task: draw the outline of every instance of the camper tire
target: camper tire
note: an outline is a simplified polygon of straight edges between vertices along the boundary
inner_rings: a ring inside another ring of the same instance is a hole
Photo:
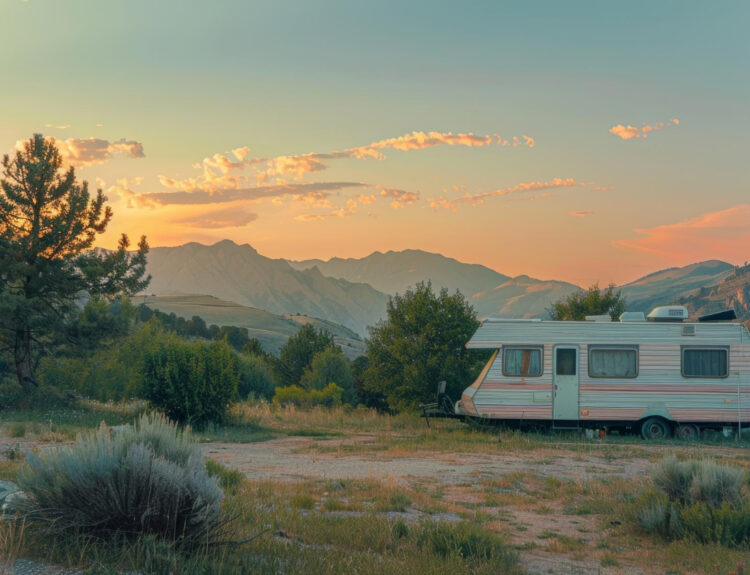
[[[672,435],[672,429],[670,423],[659,417],[651,417],[644,421],[641,427],[641,434],[644,439],[669,439]]]
[[[700,429],[697,425],[693,424],[680,424],[677,428],[677,437],[682,440],[687,441],[697,441],[700,437]]]

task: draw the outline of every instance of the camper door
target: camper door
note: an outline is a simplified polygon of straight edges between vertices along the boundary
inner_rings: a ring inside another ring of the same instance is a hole
[[[559,345],[554,347],[553,384],[553,419],[563,421],[578,420],[579,410],[579,351],[577,346],[569,345]]]

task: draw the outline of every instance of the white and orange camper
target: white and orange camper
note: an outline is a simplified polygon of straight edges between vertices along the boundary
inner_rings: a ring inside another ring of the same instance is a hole
[[[703,429],[741,428],[750,426],[750,335],[742,324],[725,321],[705,321],[687,322],[687,309],[680,305],[655,308],[646,318],[642,313],[625,312],[619,322],[610,322],[608,316],[595,316],[583,321],[558,321],[489,319],[484,321],[466,345],[471,349],[494,349],[495,353],[475,382],[465,390],[455,408],[456,415],[503,421],[522,426],[550,426],[554,428],[622,428],[640,433],[647,438],[669,437],[674,433],[685,439],[697,437]],[[700,320],[727,317],[719,315]]]

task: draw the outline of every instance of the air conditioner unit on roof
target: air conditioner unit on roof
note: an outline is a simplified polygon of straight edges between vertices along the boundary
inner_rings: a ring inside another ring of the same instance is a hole
[[[662,322],[682,322],[688,318],[688,309],[684,306],[661,306],[655,308],[649,313],[647,317],[649,321]]]

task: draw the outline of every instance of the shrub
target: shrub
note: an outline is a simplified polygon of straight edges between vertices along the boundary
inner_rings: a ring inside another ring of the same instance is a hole
[[[341,405],[342,399],[343,389],[333,383],[331,383],[321,390],[306,390],[295,385],[276,388],[273,401],[280,404],[291,404],[303,407],[321,406],[330,407]]]
[[[690,499],[694,502],[703,502],[713,508],[721,507],[724,502],[734,504],[739,503],[741,496],[741,490],[745,480],[745,473],[743,469],[719,465],[711,461],[704,461],[697,469],[690,486]]]
[[[225,341],[216,341],[209,344],[198,342],[188,343],[175,336],[169,336],[145,353],[142,373],[141,396],[163,411],[171,419],[200,428],[209,422],[223,423],[226,418],[228,404],[237,392],[238,381],[236,356]]]
[[[437,523],[430,522],[422,525],[417,537],[418,545],[430,548],[435,553],[444,557],[458,557],[476,563],[492,560],[499,560],[508,566],[508,572],[514,572],[511,568],[516,562],[515,555],[509,551],[498,537],[475,524],[467,522],[449,523],[445,522]]]
[[[187,543],[196,543],[208,536],[218,526],[223,495],[216,480],[206,473],[200,449],[187,431],[182,431],[161,415],[142,415],[133,426],[114,434],[103,424],[98,430],[79,435],[74,446],[59,448],[42,457],[29,453],[27,459],[28,465],[19,472],[18,484],[28,497],[24,510],[28,520],[41,523],[54,532],[72,531],[90,533],[100,537],[152,534]]]
[[[269,367],[263,357],[258,355],[243,355],[238,356],[238,368],[239,372],[238,389],[238,395],[241,400],[250,399],[257,399],[261,398],[269,400],[274,396],[274,384]]]
[[[313,357],[311,365],[304,373],[300,381],[300,386],[309,390],[315,389],[322,390],[330,383],[334,383],[343,389],[342,401],[353,405],[357,403],[357,398],[354,386],[354,379],[351,368],[351,363],[344,355],[339,347],[330,347],[322,351],[316,353]]]
[[[8,435],[13,438],[21,438],[25,436],[26,432],[26,427],[24,423],[14,423],[9,426]]]
[[[675,501],[683,503],[689,500],[690,487],[698,465],[698,461],[689,461],[681,462],[671,455],[658,463],[652,473],[652,479],[655,485],[665,493],[670,501]]]
[[[221,488],[227,491],[232,491],[241,485],[244,476],[240,471],[230,469],[215,461],[208,458],[205,463],[206,470],[209,475],[213,477],[216,477]]]
[[[655,484],[664,495],[656,494],[643,501],[636,514],[640,526],[646,531],[655,532],[672,539],[684,538],[704,543],[715,542],[727,546],[750,547],[750,501],[744,497],[742,491],[746,475],[742,469],[719,465],[709,460],[680,462],[671,457],[662,461],[655,469],[652,477]]]

